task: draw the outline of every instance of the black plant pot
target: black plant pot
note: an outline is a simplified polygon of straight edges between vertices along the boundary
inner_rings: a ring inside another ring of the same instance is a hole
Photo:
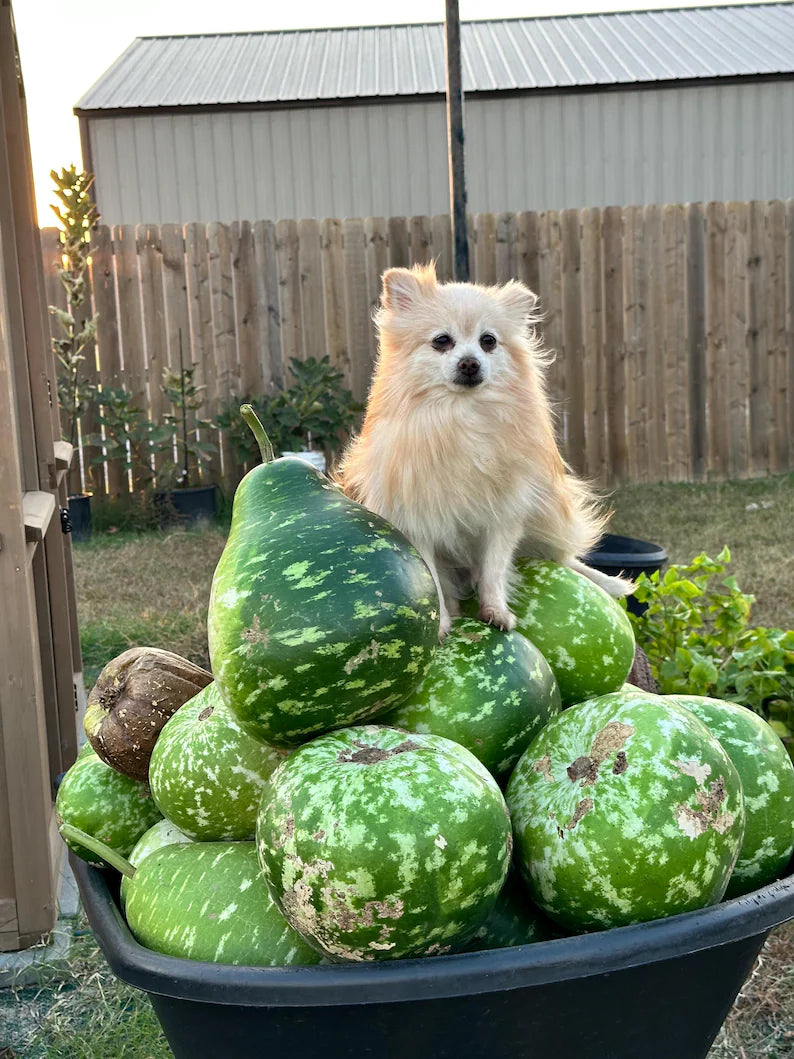
[[[88,919],[112,970],[121,980],[147,992],[176,1059],[215,1059],[219,1056],[249,1059],[284,1053],[306,1059],[377,1056],[387,1059],[584,1059],[704,1059],[770,930],[794,916],[794,877],[790,876],[750,894],[702,910],[642,924],[545,942],[466,954],[366,964],[260,968],[214,964],[160,955],[137,944],[117,907],[118,875],[89,866],[70,855]]]
[[[660,545],[640,539],[607,533],[602,536],[592,551],[584,557],[584,561],[590,566],[606,574],[614,576],[622,575],[635,580],[642,572],[648,576],[662,568],[668,559],[667,552]],[[630,596],[627,601],[629,611],[638,615],[644,612],[647,606]]]
[[[68,506],[72,537],[74,541],[83,541],[88,539],[92,536],[90,494],[79,494],[68,497]]]
[[[208,485],[155,493],[153,499],[155,514],[160,525],[175,524],[193,525],[214,520],[216,512],[216,485]]]

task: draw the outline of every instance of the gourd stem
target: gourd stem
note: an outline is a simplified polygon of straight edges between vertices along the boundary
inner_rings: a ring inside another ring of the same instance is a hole
[[[258,444],[263,462],[266,464],[274,460],[274,452],[272,444],[264,429],[262,424],[253,408],[250,404],[243,404],[240,408],[240,412],[244,420],[252,431]]]
[[[135,875],[136,868],[118,853],[102,841],[67,823],[62,823],[59,829],[61,836],[85,847],[100,857],[123,875],[131,879]]]

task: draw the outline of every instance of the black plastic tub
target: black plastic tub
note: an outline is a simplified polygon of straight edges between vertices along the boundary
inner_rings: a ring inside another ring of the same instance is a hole
[[[614,576],[622,575],[634,581],[642,572],[649,576],[656,571],[660,571],[668,559],[667,551],[657,544],[636,538],[607,533],[601,537],[594,548],[584,557],[584,561],[592,567],[606,574]],[[646,610],[646,604],[641,604],[633,597],[628,597],[627,604],[630,611],[639,614]]]
[[[790,876],[749,895],[701,911],[599,933],[478,953],[368,964],[281,968],[233,967],[166,957],[139,946],[129,932],[114,897],[115,875],[71,858],[89,921],[114,974],[148,994],[177,1059],[254,1059],[284,1055],[291,1059],[374,1056],[401,1059],[704,1059],[771,928],[794,917],[794,877]]]
[[[154,507],[160,524],[178,523],[192,525],[213,520],[216,513],[216,485],[207,485],[180,489],[154,494]]]
[[[77,494],[68,497],[68,507],[72,538],[76,541],[83,541],[91,538],[92,534],[91,509],[91,494]]]

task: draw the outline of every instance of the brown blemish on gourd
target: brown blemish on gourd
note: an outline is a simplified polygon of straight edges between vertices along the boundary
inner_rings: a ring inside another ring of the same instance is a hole
[[[408,739],[390,750],[386,750],[380,747],[367,744],[359,740],[355,740],[353,745],[357,746],[359,749],[355,751],[341,751],[336,761],[347,763],[370,764],[377,763],[399,754],[420,749],[420,744]]]
[[[241,635],[242,639],[252,644],[257,643],[267,647],[270,637],[269,630],[262,628],[259,615],[255,615],[250,627],[242,630]]]
[[[618,776],[627,770],[628,764],[627,754],[622,749],[628,739],[636,731],[633,726],[614,721],[608,723],[594,738],[588,755],[581,755],[566,769],[569,779],[573,782],[581,781],[579,786],[583,787],[594,784],[598,778],[599,766],[615,752],[616,756],[612,772]]]
[[[719,811],[726,798],[724,777],[720,777],[709,784],[708,790],[700,789],[694,793],[700,808],[696,810],[684,804],[675,807],[674,814],[679,827],[691,840],[711,829],[720,834],[726,833],[734,823],[734,814]]]
[[[532,764],[533,771],[542,775],[543,775],[547,782],[553,782],[553,776],[551,772],[550,759],[549,755],[546,755]]]

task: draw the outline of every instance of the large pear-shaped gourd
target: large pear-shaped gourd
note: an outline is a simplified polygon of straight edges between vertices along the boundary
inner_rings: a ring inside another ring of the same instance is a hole
[[[389,523],[351,500],[307,462],[294,458],[272,459],[272,450],[256,418],[247,410],[243,413],[259,439],[265,463],[246,474],[235,494],[231,532],[214,575],[208,615],[209,646],[213,674],[224,701],[248,729],[275,746],[294,746],[320,733],[377,716],[402,702],[422,680],[438,637],[438,599],[430,571],[406,539]]]

